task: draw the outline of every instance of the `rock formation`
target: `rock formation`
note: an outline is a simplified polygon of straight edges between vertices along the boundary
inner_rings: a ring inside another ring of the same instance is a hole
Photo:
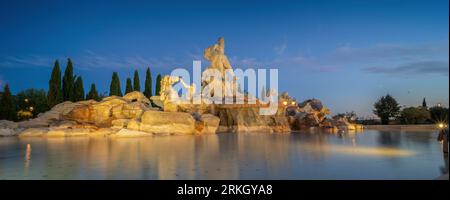
[[[326,117],[331,114],[330,110],[324,106],[320,100],[316,99],[309,99],[302,102],[298,104],[296,104],[294,99],[290,97],[287,93],[283,93],[280,97],[280,101],[285,105],[286,109],[286,115],[288,118],[288,122],[293,130],[307,130],[313,127],[318,128],[331,129],[340,131],[357,130],[363,129],[361,125],[353,124],[349,122],[344,118],[340,119],[330,119]]]
[[[177,135],[200,134],[208,134],[215,133],[219,124],[219,118],[209,114],[202,115],[196,120],[190,113],[182,112],[167,112],[161,111],[157,108],[152,108],[149,100],[141,92],[131,92],[123,97],[111,96],[105,98],[98,102],[92,100],[73,103],[71,102],[64,102],[55,106],[49,111],[38,116],[37,118],[21,122],[14,122],[3,120],[0,121],[0,136],[9,136],[18,135],[21,137],[64,137],[89,135],[102,136],[109,135],[115,137],[126,137],[160,135]]]

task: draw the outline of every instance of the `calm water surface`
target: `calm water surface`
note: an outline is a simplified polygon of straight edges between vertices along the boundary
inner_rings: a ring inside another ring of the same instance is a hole
[[[257,134],[223,134],[200,136],[177,136],[133,138],[74,137],[70,138],[21,138],[12,137],[0,138],[0,179],[433,179],[448,171],[448,159],[443,157],[441,144],[436,141],[437,132],[380,131],[366,130],[360,133],[335,134],[327,133]]]

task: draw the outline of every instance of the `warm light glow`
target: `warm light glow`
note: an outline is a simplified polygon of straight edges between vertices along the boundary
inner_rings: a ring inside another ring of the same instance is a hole
[[[29,109],[31,111],[35,110],[34,109],[34,107],[30,106]]]
[[[330,152],[337,153],[352,155],[363,156],[372,156],[393,157],[404,157],[414,155],[414,152],[397,148],[381,147],[358,146],[349,146],[333,145],[329,145],[328,147],[330,151]],[[303,145],[304,148],[308,148],[309,150],[322,151],[322,150],[315,146],[311,145]]]
[[[292,100],[291,105],[295,105],[296,103],[297,102],[293,101]]]
[[[30,164],[31,156],[31,145],[29,144],[26,145],[25,160],[24,159],[25,163],[24,161],[25,169],[26,170],[28,170]]]
[[[446,124],[441,122],[442,123],[439,123],[437,124],[438,128],[442,129],[447,127],[447,125]]]
[[[283,105],[287,106],[285,105],[287,105],[287,101],[283,101]]]
[[[27,104],[29,100],[27,98],[23,100],[26,102]]]

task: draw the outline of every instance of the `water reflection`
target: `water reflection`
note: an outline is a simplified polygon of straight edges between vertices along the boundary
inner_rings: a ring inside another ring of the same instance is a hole
[[[199,136],[181,136],[134,138],[75,137],[71,138],[42,138],[0,139],[0,179],[7,179],[410,179],[432,179],[448,170],[448,159],[442,170],[442,157],[437,143],[425,143],[421,140],[429,140],[431,133],[422,133],[423,137],[410,137],[403,134],[373,131],[366,131],[362,133],[343,133],[321,132],[283,134],[223,134]]]
[[[24,163],[25,175],[29,174],[28,173],[29,165],[30,165],[31,155],[31,145],[29,144],[27,144],[26,149]]]
[[[450,173],[449,172],[449,159],[448,154],[444,154],[443,159],[444,157],[444,166],[441,167],[441,170],[442,174]]]
[[[401,134],[395,132],[385,131],[380,131],[379,138],[380,145],[381,144],[387,146],[399,146],[401,143]]]

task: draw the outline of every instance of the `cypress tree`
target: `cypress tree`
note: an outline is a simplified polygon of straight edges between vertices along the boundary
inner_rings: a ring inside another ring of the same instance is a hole
[[[10,85],[6,84],[3,91],[3,95],[1,96],[0,105],[0,119],[9,120],[13,121],[14,120],[16,119],[16,116],[14,103],[13,98],[10,91],[9,86]]]
[[[100,100],[100,98],[96,89],[96,87],[94,83],[90,85],[92,86],[91,87],[90,90],[87,95],[86,98],[88,100],[90,99],[98,101]]]
[[[79,101],[84,100],[85,96],[84,95],[84,90],[82,78],[81,76],[77,76],[75,80],[74,87],[74,101]]]
[[[49,89],[47,98],[48,102],[48,106],[51,108],[57,104],[61,103],[62,101],[61,81],[61,73],[58,60],[56,60],[52,71],[51,77],[49,81]]]
[[[147,68],[146,73],[145,86],[144,95],[148,98],[150,98],[152,95],[152,79],[151,75],[150,68]],[[158,93],[157,95],[159,95]]]
[[[130,78],[127,78],[126,83],[126,87],[125,94],[127,94],[133,91],[132,83]]]
[[[110,91],[109,95],[111,96],[114,95],[118,96],[122,96],[122,94],[121,90],[119,77],[117,73],[118,72],[113,72],[112,78],[110,86]]]
[[[423,99],[422,106],[423,108],[427,108],[427,105],[425,97]]]
[[[158,74],[157,76],[156,83],[155,93],[156,91],[155,95],[160,95],[161,85],[161,78],[162,80],[161,74]]]
[[[73,69],[73,65],[71,59],[69,58],[67,62],[67,66],[64,73],[62,87],[62,92],[63,100],[66,101],[73,101],[75,100],[74,95],[74,82]]]
[[[133,90],[136,91],[140,91],[140,82],[139,75],[137,70],[135,70],[134,75]]]

